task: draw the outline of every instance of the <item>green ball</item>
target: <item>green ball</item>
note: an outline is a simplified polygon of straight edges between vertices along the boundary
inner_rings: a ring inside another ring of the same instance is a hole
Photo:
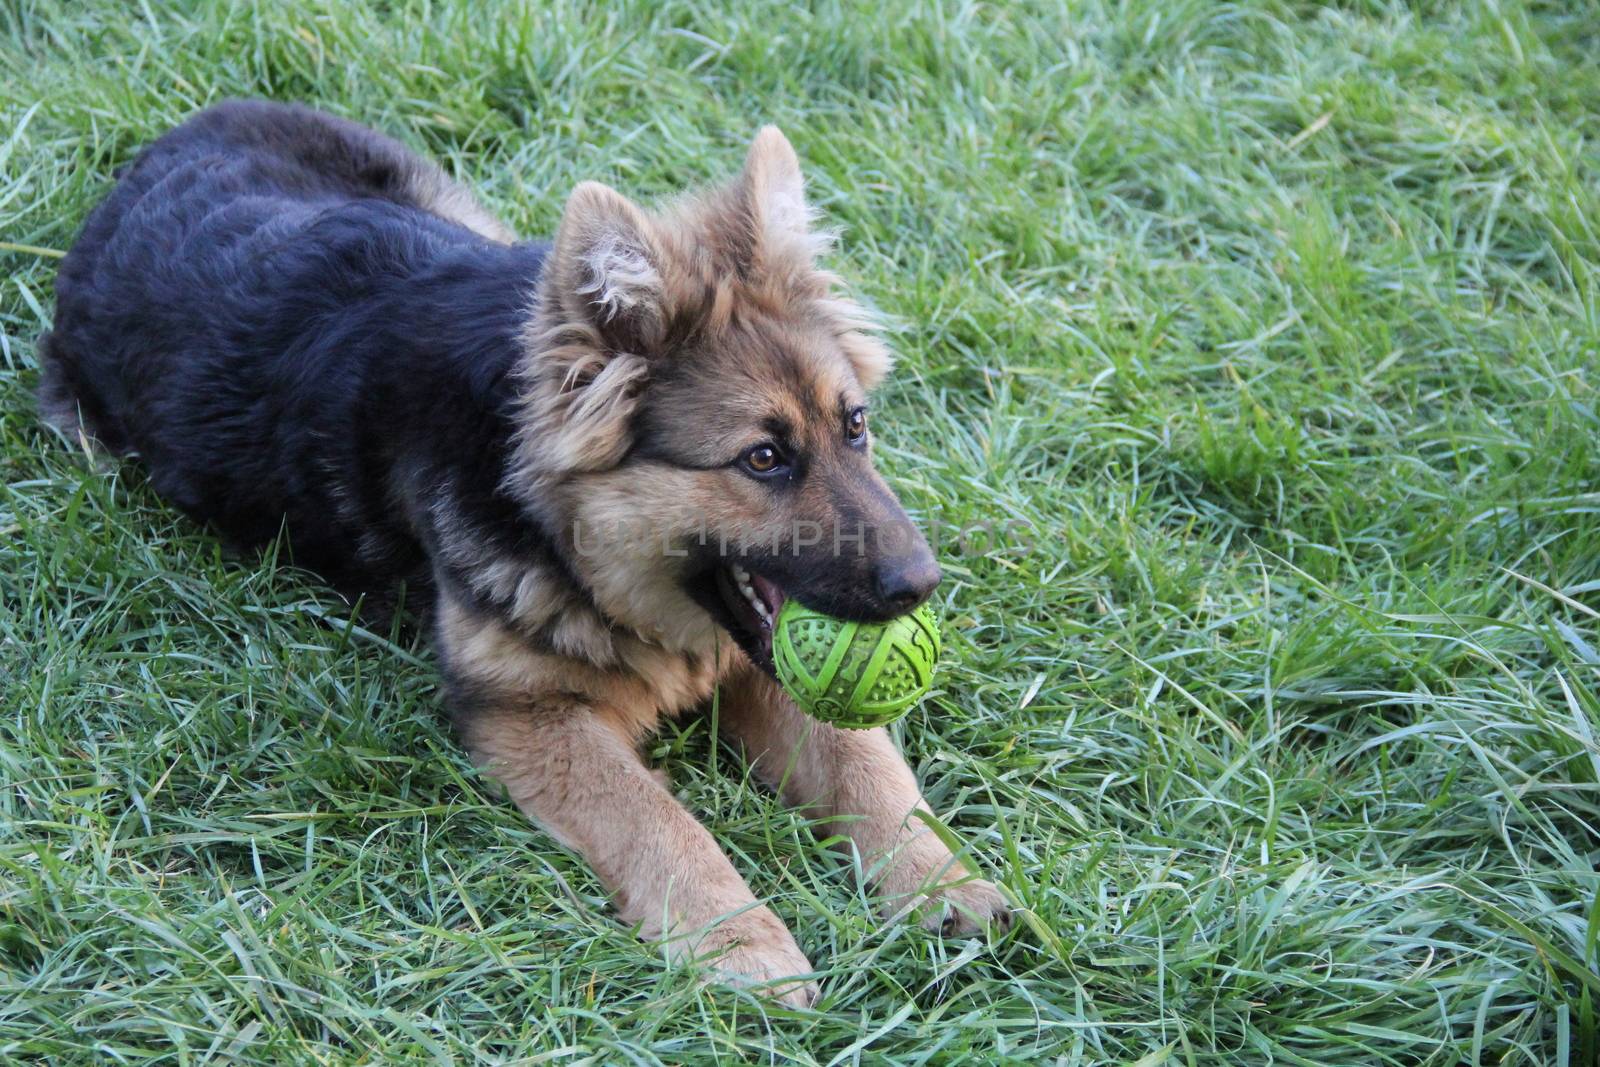
[[[772,649],[776,673],[785,690],[802,710],[818,719],[843,728],[866,729],[887,724],[902,716],[929,690],[941,645],[936,617],[926,604],[885,624],[851,622],[827,616],[788,599],[777,616]]]

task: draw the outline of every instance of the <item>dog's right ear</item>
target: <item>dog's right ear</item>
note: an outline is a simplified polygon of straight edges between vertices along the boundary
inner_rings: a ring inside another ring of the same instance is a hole
[[[601,183],[589,181],[578,184],[567,201],[544,280],[543,298],[561,308],[563,320],[589,325],[615,351],[647,356],[660,343],[667,321],[664,248],[650,218],[626,197]]]
[[[606,469],[617,464],[630,448],[632,417],[650,373],[650,360],[660,349],[666,323],[665,256],[656,225],[644,212],[620,194],[599,182],[578,184],[569,198],[540,282],[538,315],[530,322],[526,343],[539,357],[525,362],[527,419],[520,439],[516,472],[508,484],[530,501],[537,500],[540,487],[578,472]]]

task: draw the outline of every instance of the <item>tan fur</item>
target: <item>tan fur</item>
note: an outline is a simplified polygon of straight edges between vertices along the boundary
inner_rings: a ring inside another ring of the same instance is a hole
[[[525,407],[524,430],[508,488],[531,497],[568,478],[612,466],[630,446],[630,422],[650,373],[649,351],[663,343],[674,325],[692,319],[702,348],[734,348],[748,339],[750,315],[758,312],[767,328],[803,338],[821,360],[836,361],[851,372],[860,391],[869,391],[883,378],[890,364],[889,352],[873,335],[873,322],[864,309],[842,293],[838,277],[818,267],[815,258],[827,242],[810,231],[794,151],[776,128],[766,127],[753,144],[742,176],[726,188],[682,201],[652,216],[601,183],[582,182],[568,199],[525,343],[533,357],[520,369]],[[626,326],[607,336],[607,325]]]
[[[692,329],[700,382],[715,381],[720,388],[680,398],[651,393],[659,405],[680,404],[686,413],[680,452],[698,451],[706,464],[717,463],[755,433],[755,414],[776,407],[798,425],[818,425],[840,394],[863,399],[888,368],[888,352],[871,334],[871,319],[814,260],[826,242],[811,231],[795,153],[779,131],[768,126],[755,139],[740,178],[720,190],[683,200],[654,216],[600,183],[582,182],[569,198],[525,339],[531,357],[518,371],[524,389],[523,427],[506,488],[545,514],[547,527],[561,532],[617,530],[648,515],[652,535],[595,556],[575,555],[578,574],[606,616],[675,651],[709,656],[717,628],[685,595],[669,560],[663,567],[662,541],[694,535],[753,539],[792,527],[796,517],[823,522],[828,516],[771,512],[764,497],[736,473],[618,467],[631,446],[636,408],[655,377],[651,363],[674,330]],[[794,411],[790,394],[751,353],[777,349],[806,364],[812,407]],[[707,515],[722,517],[721,527],[704,530]]]
[[[515,234],[483,206],[472,192],[452,179],[438,166],[431,164],[417,165],[416,157],[406,157],[413,164],[407,172],[407,191],[419,206],[441,217],[455,222],[497,243],[509,244],[515,241]]]
[[[628,736],[638,739],[656,729],[662,716],[673,716],[706,700],[720,675],[731,673],[744,657],[727,641],[705,658],[677,654],[623,631],[609,630],[609,659],[601,662],[568,652],[548,652],[493,617],[475,612],[446,592],[438,597],[436,637],[450,675],[477,692],[508,701],[537,701],[552,695],[584,701],[604,710]]]
[[[634,746],[655,726],[656,712],[677,705],[707,681],[659,650],[624,671],[603,670],[573,658],[542,654],[505,627],[441,595],[437,636],[451,676],[469,681],[486,706],[463,718],[463,741],[475,763],[499,781],[523,811],[590,863],[615,900],[621,921],[639,924],[642,937],[664,941],[670,959],[705,959],[737,980],[770,986],[781,999],[802,1006],[815,998],[814,983],[777,981],[812,970],[783,923],[755,899],[708,834],[669,793],[663,776],[644,767]],[[706,668],[725,679],[721,721],[746,750],[761,778],[782,789],[785,800],[810,810],[850,841],[889,918],[917,911],[924,926],[949,935],[968,935],[1009,916],[1005,901],[992,884],[975,878],[913,812],[928,810],[909,768],[884,730],[845,731],[811,720],[737,652]]]
[[[783,798],[826,821],[826,833],[844,835],[860,858],[863,871],[877,892],[887,918],[917,910],[927,928],[951,934],[975,933],[991,921],[1009,922],[1009,913],[1003,897],[991,883],[975,878],[915,813],[929,811],[912,773],[885,730],[843,730],[804,716],[773,681],[751,667],[724,685],[720,721],[742,745],[760,777],[781,790]]]
[[[498,623],[478,617],[447,596],[441,598],[438,640],[452,673],[478,683],[481,706],[462,720],[462,740],[475,763],[499,781],[522,811],[589,863],[613,897],[622,922],[638,925],[642,937],[662,941],[671,960],[705,959],[739,981],[762,986],[785,1002],[802,1007],[815,999],[816,985],[806,981],[781,981],[813,969],[784,924],[755,898],[706,830],[670,794],[662,777],[646,768],[634,746],[654,720],[642,713],[658,702],[678,703],[690,681],[682,676],[661,677],[650,672],[671,666],[666,660],[636,663],[626,672],[604,672],[564,657],[538,654]]]
[[[865,313],[816,262],[828,241],[813,231],[794,151],[770,126],[759,134],[736,182],[649,214],[604,185],[584,182],[570,196],[523,340],[528,355],[518,370],[522,426],[504,485],[556,542],[562,564],[480,555],[478,537],[449,513],[433,516],[444,537],[439,556],[466,588],[441,580],[436,634],[446,670],[463,703],[458,719],[467,748],[525,812],[592,864],[627,922],[666,942],[673,958],[710,958],[724,973],[759,983],[806,973],[810,965],[778,918],[759,904],[708,835],[644,766],[634,747],[659,721],[706,701],[719,681],[729,685],[725,718],[770,781],[785,780],[785,796],[832,819],[854,844],[890,915],[931,900],[928,921],[949,931],[970,931],[1006,910],[995,888],[972,877],[911,813],[924,806],[912,774],[884,732],[853,733],[822,726],[800,714],[686,590],[685,547],[700,539],[776,545],[796,524],[864,513],[856,503],[893,497],[860,452],[838,455],[845,411],[863,402],[890,362]],[[811,460],[811,473],[794,492],[776,494],[729,463],[774,419],[783,420]],[[816,987],[803,980],[776,983],[776,993],[793,1004],[808,1003]],[[669,463],[633,454],[636,432],[677,458]],[[585,533],[606,538],[603,551],[584,551]]]

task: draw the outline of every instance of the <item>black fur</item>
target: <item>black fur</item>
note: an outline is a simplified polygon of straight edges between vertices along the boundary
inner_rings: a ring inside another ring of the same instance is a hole
[[[294,559],[349,589],[383,591],[402,579],[427,582],[441,504],[454,525],[471,528],[487,554],[548,561],[554,549],[546,536],[499,490],[512,430],[508,374],[522,351],[516,336],[527,315],[547,248],[539,244],[501,245],[429,211],[420,200],[432,167],[383,135],[305,108],[252,101],[225,103],[208,109],[147,147],[91,216],[58,275],[56,327],[43,343],[42,405],[59,421],[71,415],[109,449],[139,453],[158,492],[246,546],[260,544],[288,528]]]

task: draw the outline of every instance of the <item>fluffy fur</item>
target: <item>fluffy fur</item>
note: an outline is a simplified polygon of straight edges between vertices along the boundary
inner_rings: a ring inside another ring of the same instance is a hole
[[[810,969],[782,923],[754,898],[709,836],[641,763],[634,746],[660,719],[698,705],[721,683],[729,695],[731,728],[771,780],[793,765],[786,795],[832,820],[862,854],[892,913],[917,900],[938,901],[929,921],[962,930],[1006,913],[1001,899],[910,818],[922,803],[911,775],[884,733],[846,734],[801,717],[771,681],[764,619],[788,596],[848,618],[888,618],[926,597],[939,577],[930,552],[872,467],[860,411],[890,362],[867,319],[816,260],[827,242],[814,230],[794,149],[774,127],[761,130],[736,181],[652,213],[596,182],[574,189],[553,243],[520,243],[444,172],[383,135],[303,107],[233,101],[202,112],[146,149],[88,221],[58,276],[56,330],[43,341],[43,410],[62,427],[141,460],[161,494],[238,542],[257,545],[286,530],[294,557],[349,589],[382,593],[404,579],[428,594],[453,715],[468,750],[525,811],[592,863],[628,920],[679,956],[717,955],[723,972],[763,983]],[[773,984],[776,995],[804,1003],[813,989],[802,979]],[[750,449],[769,444],[782,468],[756,471]]]

